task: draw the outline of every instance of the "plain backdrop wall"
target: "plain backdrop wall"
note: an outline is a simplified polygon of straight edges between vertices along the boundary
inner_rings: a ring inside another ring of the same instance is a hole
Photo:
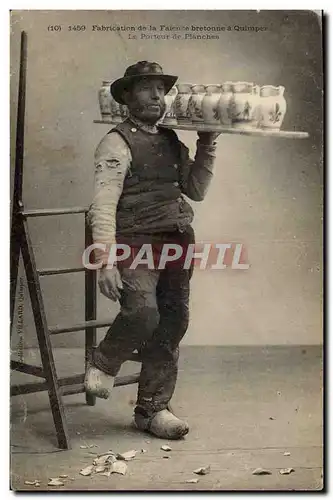
[[[194,203],[197,240],[209,242],[240,242],[244,244],[250,268],[246,270],[195,271],[192,283],[190,328],[183,344],[316,344],[322,341],[322,87],[322,49],[319,17],[311,11],[140,11],[14,11],[11,16],[11,161],[13,173],[18,82],[20,31],[26,30],[28,37],[28,58],[24,174],[24,203],[27,208],[88,206],[92,200],[94,171],[93,156],[96,145],[110,127],[93,123],[99,116],[97,93],[102,80],[119,78],[128,66],[139,60],[158,61],[167,72],[179,75],[180,81],[211,83],[233,80],[243,80],[266,84],[284,85],[288,108],[283,128],[289,130],[304,130],[310,132],[310,139],[294,140],[223,135],[219,138],[214,179],[206,199],[201,203]],[[79,264],[84,245],[83,215],[31,220],[31,232],[36,252],[38,268]],[[92,24],[116,25],[162,24],[183,25],[226,25],[267,26],[264,32],[219,32],[219,40],[130,40],[126,33],[91,31]],[[49,324],[78,322],[84,318],[84,282],[82,274],[42,278]],[[21,271],[24,300],[24,330],[26,346],[36,343],[25,278]],[[83,333],[59,335],[54,341],[55,346],[83,346]],[[119,306],[99,296],[99,318],[114,317]],[[196,133],[183,131],[179,136],[195,154]],[[67,28],[73,24],[87,25],[86,32],[69,32]],[[48,25],[62,25],[62,32],[48,32]]]

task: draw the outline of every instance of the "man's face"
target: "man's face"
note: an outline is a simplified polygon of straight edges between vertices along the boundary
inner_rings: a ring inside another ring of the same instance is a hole
[[[162,80],[158,78],[144,78],[144,77],[134,83],[130,90],[124,94],[124,99],[128,107],[131,114],[144,122],[154,124],[163,116],[165,109],[165,102],[164,98],[165,92],[164,84]]]

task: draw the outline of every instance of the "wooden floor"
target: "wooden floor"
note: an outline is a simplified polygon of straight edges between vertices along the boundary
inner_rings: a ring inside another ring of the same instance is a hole
[[[43,393],[12,397],[12,423],[11,488],[16,490],[167,490],[318,490],[322,488],[323,445],[322,436],[322,355],[320,346],[272,347],[184,347],[181,351],[179,382],[172,404],[175,412],[190,423],[190,432],[183,441],[167,442],[136,431],[131,425],[136,386],[115,388],[110,401],[99,400],[94,408],[86,406],[83,395],[65,396],[66,410],[73,448],[69,451],[58,451],[47,395]],[[110,478],[99,475],[84,477],[78,473],[84,467],[91,464],[95,453],[102,453],[111,449],[115,452],[147,449],[128,463],[128,472],[124,477],[113,473]],[[83,349],[55,349],[56,364],[60,375],[68,375],[81,372],[83,368]],[[62,487],[47,487],[48,479],[63,474],[70,476]],[[13,373],[12,383],[34,380],[34,377]],[[193,469],[210,466],[210,473],[203,476],[195,476]],[[272,475],[256,476],[251,473],[258,467],[269,469]],[[35,351],[28,351],[25,358],[26,362],[39,362]],[[125,374],[137,370],[138,365],[126,363],[121,371]],[[164,444],[170,444],[169,460],[163,457],[167,454],[159,448]],[[40,480],[40,487],[24,485],[25,480]],[[280,475],[280,468],[294,468],[290,475]],[[185,481],[197,477],[200,481],[196,484],[189,484]],[[91,445],[95,448],[79,448]]]

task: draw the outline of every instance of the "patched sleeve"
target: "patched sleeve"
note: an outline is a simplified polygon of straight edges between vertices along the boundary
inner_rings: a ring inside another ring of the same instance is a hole
[[[99,249],[95,249],[95,257],[96,261],[106,263],[107,261],[110,245],[116,244],[116,215],[118,202],[122,192],[125,178],[131,163],[131,153],[129,147],[123,138],[117,132],[113,132],[106,135],[102,140],[96,149],[95,156],[94,197],[89,209],[89,219],[92,229],[93,238],[94,242],[105,246],[105,250]]]

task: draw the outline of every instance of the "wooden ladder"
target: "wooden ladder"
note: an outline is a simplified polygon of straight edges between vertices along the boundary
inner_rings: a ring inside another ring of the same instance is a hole
[[[88,209],[80,207],[53,209],[25,210],[22,200],[25,104],[26,85],[27,47],[27,33],[21,32],[21,48],[16,138],[16,148],[14,182],[13,190],[10,250],[10,332],[12,336],[19,262],[20,254],[22,255],[32,307],[42,366],[35,366],[16,361],[11,361],[11,369],[44,379],[44,381],[10,386],[12,396],[43,391],[48,391],[49,399],[56,431],[59,448],[70,449],[70,442],[62,396],[76,394],[85,392],[84,385],[84,373],[62,378],[57,377],[51,342],[51,335],[80,331],[85,331],[85,363],[86,367],[96,343],[96,329],[109,326],[113,321],[97,321],[96,316],[96,271],[90,270],[84,267],[72,268],[63,268],[37,269],[34,251],[29,232],[28,219],[34,217],[57,216],[76,214],[84,214],[85,228],[85,248],[92,244],[92,234],[88,219]],[[49,327],[47,321],[41,288],[40,277],[45,276],[56,275],[77,272],[85,272],[85,321],[79,324]],[[139,378],[139,373],[116,378],[115,386],[119,386],[137,383]],[[96,397],[86,394],[86,404],[93,406],[96,402]],[[134,352],[129,359],[135,361],[140,361],[139,355]]]

